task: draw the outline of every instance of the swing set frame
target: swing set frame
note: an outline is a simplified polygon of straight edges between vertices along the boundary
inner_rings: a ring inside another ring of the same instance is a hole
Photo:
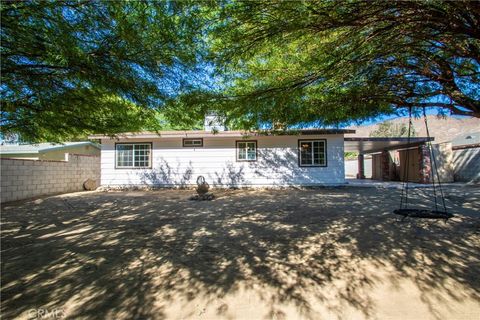
[[[422,209],[409,207],[409,183],[408,179],[409,167],[409,157],[407,149],[406,163],[404,167],[402,190],[399,208],[393,211],[394,214],[403,216],[402,221],[407,218],[443,219],[446,221],[454,215],[448,212],[447,211],[444,195],[438,172],[438,168],[431,142],[425,107],[423,109],[423,116],[428,140],[427,140],[426,144],[429,151],[430,159],[432,159],[434,168],[431,179],[433,189],[434,209]],[[409,111],[408,142],[409,145],[413,126],[412,121],[412,109],[410,106]],[[437,189],[438,189],[441,201],[441,207],[437,200]]]

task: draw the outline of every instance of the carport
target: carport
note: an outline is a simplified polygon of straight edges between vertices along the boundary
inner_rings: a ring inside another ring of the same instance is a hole
[[[433,142],[434,138],[420,137],[413,137],[409,138],[403,137],[344,137],[344,144],[345,152],[358,152],[358,168],[357,179],[365,179],[365,172],[364,157],[367,153],[372,155],[372,179],[385,181],[396,180],[404,180],[404,173],[408,172],[408,181],[423,183],[429,183],[431,174],[431,163],[430,154],[426,144],[429,140]],[[409,168],[405,170],[407,163]]]

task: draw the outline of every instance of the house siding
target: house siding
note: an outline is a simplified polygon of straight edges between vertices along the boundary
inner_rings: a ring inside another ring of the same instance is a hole
[[[236,160],[236,142],[240,138],[204,138],[204,147],[182,147],[182,138],[132,139],[122,139],[118,140],[102,139],[101,164],[101,186],[132,186],[145,185],[169,187],[195,185],[198,176],[202,175],[211,186],[220,187],[265,186],[326,185],[337,185],[345,183],[344,164],[344,146],[342,134],[331,135],[283,136],[263,136],[254,138],[257,142],[257,161],[248,162]],[[152,168],[144,169],[115,169],[115,143],[126,143],[142,142],[152,142]],[[327,143],[327,167],[299,167],[298,162],[298,140],[325,139]]]

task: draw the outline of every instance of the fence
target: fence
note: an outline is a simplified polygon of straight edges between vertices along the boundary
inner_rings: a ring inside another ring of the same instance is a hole
[[[100,179],[100,157],[96,156],[86,155],[66,154],[66,161],[6,159],[1,159],[1,202],[5,202],[30,198],[43,195],[65,193],[79,191],[83,190],[83,184],[85,180],[90,179],[95,180],[98,186]]]
[[[345,160],[345,174],[346,178],[353,179],[351,178],[355,179],[357,175],[358,171],[358,160],[356,159],[351,159],[349,160]],[[367,179],[373,178],[372,177],[372,158],[368,155],[366,155],[364,159],[364,174]]]

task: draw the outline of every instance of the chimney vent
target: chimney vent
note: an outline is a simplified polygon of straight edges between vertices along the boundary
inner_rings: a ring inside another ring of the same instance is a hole
[[[205,115],[204,124],[204,130],[207,131],[227,131],[227,129],[225,126],[225,120],[216,113],[209,113]]]

